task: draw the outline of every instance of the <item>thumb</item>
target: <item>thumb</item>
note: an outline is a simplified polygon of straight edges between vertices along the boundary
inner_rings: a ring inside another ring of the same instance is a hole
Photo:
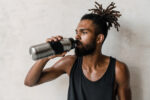
[[[64,55],[68,52],[66,51],[62,53],[62,56],[66,56]]]

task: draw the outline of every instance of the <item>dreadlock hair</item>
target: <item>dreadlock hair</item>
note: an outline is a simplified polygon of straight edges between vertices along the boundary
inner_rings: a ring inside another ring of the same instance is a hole
[[[95,2],[96,6],[95,4],[95,8],[91,9],[88,10],[93,12],[91,12],[91,13],[83,15],[81,19],[82,20],[86,19],[91,20],[92,20],[95,27],[95,35],[97,36],[99,34],[103,34],[104,36],[104,41],[107,36],[108,31],[113,24],[114,26],[117,30],[118,32],[119,30],[120,24],[118,23],[118,19],[121,15],[119,11],[114,10],[112,9],[116,8],[115,3],[111,2],[111,4],[105,9],[103,9],[102,4],[100,4],[97,2]]]

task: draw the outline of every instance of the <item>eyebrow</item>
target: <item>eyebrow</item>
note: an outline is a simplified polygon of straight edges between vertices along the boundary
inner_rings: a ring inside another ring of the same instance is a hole
[[[79,29],[80,32],[82,32],[86,30],[91,32],[91,30],[89,29],[84,28],[86,29]],[[75,31],[77,32],[77,28]]]

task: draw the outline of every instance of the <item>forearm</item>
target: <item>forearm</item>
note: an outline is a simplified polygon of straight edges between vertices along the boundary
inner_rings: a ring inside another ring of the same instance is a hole
[[[42,71],[46,64],[49,60],[48,58],[44,58],[44,59],[39,60],[32,66],[27,75],[24,82],[25,85],[32,86],[36,84],[40,78]]]

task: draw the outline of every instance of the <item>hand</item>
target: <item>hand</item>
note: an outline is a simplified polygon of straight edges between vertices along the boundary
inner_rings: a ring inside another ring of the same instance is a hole
[[[59,35],[57,36],[54,37],[54,36],[50,38],[46,39],[46,42],[52,42],[52,41],[56,42],[62,40],[63,38],[63,37]],[[67,51],[64,52],[60,54],[58,54],[51,56],[50,56],[46,58],[51,59],[57,57],[64,57],[67,52]]]
[[[49,42],[54,41],[54,42],[62,40],[63,38],[63,37],[59,35],[54,37],[53,35],[51,38],[47,38],[46,41],[47,42]]]

